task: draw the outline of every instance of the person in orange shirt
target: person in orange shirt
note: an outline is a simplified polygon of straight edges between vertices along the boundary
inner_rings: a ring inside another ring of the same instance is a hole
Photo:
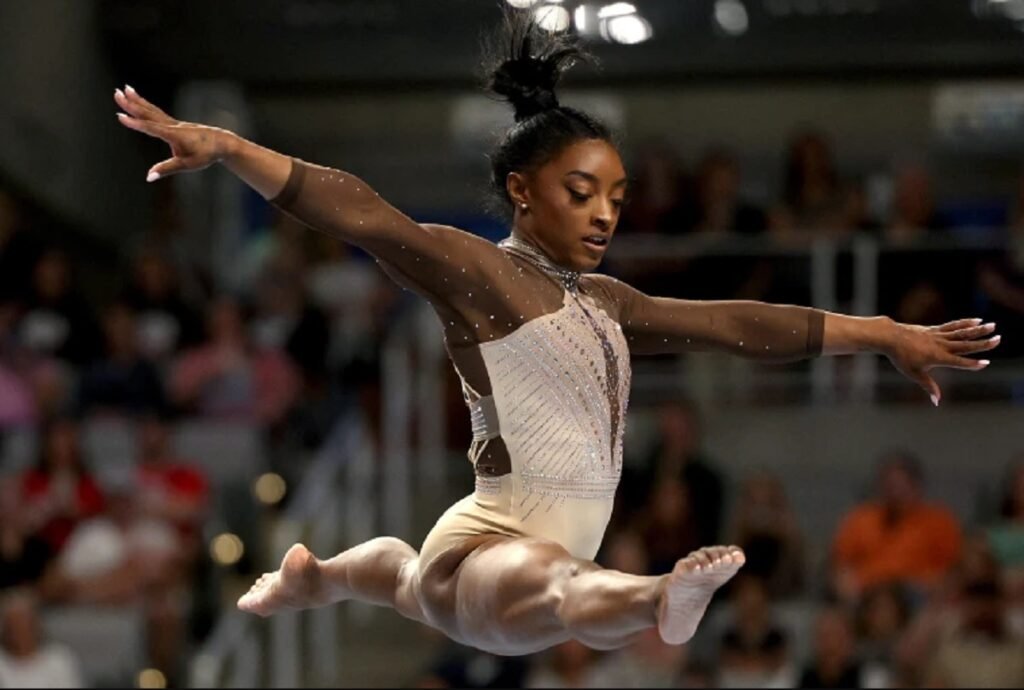
[[[878,470],[877,483],[878,498],[854,508],[842,521],[835,538],[832,551],[833,584],[837,593],[846,600],[856,600],[865,589],[881,583],[902,582],[915,588],[929,588],[958,561],[962,543],[961,530],[956,518],[947,508],[925,500],[921,465],[913,455],[905,451],[892,451],[883,457]]]

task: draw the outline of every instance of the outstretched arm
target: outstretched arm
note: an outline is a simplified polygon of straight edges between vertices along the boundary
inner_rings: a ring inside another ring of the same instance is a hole
[[[503,255],[492,243],[466,232],[442,225],[419,225],[382,199],[366,182],[349,173],[304,162],[262,147],[226,130],[176,120],[129,88],[115,91],[115,101],[126,112],[117,114],[123,125],[165,141],[171,147],[172,157],[152,167],[146,179],[152,181],[174,174],[199,170],[219,162],[267,199],[311,227],[356,245],[375,256],[394,280],[436,302],[443,302],[461,286],[486,277],[490,262]]]
[[[616,279],[601,275],[595,282],[613,308],[632,351],[638,354],[663,354],[715,350],[768,362],[788,362],[820,356],[869,352],[886,355],[898,370],[923,388],[937,406],[942,391],[928,372],[937,366],[979,371],[987,366],[989,361],[971,359],[965,355],[991,350],[999,344],[999,336],[993,336],[995,324],[982,324],[981,319],[963,319],[932,327],[898,323],[887,317],[855,317],[807,307],[772,304],[754,301],[694,301],[649,296]]]

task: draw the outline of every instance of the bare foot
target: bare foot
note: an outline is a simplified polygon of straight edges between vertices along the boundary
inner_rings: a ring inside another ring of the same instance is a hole
[[[737,546],[724,547],[709,547],[698,550],[678,562],[666,581],[657,610],[658,629],[662,639],[668,644],[679,645],[688,642],[695,632],[715,591],[736,574],[745,561],[745,556]]]
[[[318,596],[320,589],[320,570],[318,561],[303,544],[295,544],[286,553],[278,571],[263,574],[245,595],[238,600],[237,605],[239,609],[265,617],[286,609],[302,609],[319,605]]]

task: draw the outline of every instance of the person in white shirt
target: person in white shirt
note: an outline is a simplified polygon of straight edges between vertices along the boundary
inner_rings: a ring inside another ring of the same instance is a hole
[[[85,687],[77,659],[72,651],[64,645],[43,641],[40,629],[37,603],[34,595],[27,589],[11,590],[0,602],[0,622],[2,626],[2,646],[0,650],[0,687],[39,688],[80,688]]]

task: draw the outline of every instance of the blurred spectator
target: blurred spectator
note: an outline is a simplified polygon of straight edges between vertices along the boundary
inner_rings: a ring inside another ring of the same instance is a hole
[[[986,535],[994,555],[1003,570],[1011,594],[1024,605],[1024,454],[1021,454],[1011,466],[1004,484],[1005,492],[1001,503],[999,520],[988,528]]]
[[[40,577],[53,554],[49,545],[39,536],[27,534],[24,523],[24,518],[20,511],[18,486],[14,480],[0,477],[0,589],[33,583]]]
[[[187,559],[175,526],[166,520],[144,513],[132,482],[110,487],[107,513],[78,525],[63,552],[44,577],[42,589],[48,600],[76,604],[129,605],[143,607],[147,625],[146,639],[150,664],[175,679],[184,638],[190,576]]]
[[[742,235],[754,235],[766,231],[767,221],[765,213],[759,208],[745,201],[740,197],[741,175],[739,163],[733,153],[717,147],[706,152],[698,164],[696,184],[696,202],[694,212],[693,231],[704,234],[711,233],[734,233]]]
[[[642,538],[645,550],[649,556],[651,573],[658,574],[671,572],[676,562],[701,546],[697,528],[697,517],[694,513],[693,490],[676,476],[666,476],[653,484],[646,506],[636,517],[635,528]]]
[[[945,507],[927,502],[924,497],[923,471],[917,459],[906,451],[893,451],[883,457],[877,475],[877,498],[857,506],[842,520],[833,545],[833,584],[840,595],[849,600],[855,600],[866,589],[878,584],[895,581],[904,582],[919,588],[932,586],[957,562],[961,547],[961,532],[955,516]]]
[[[861,667],[855,655],[855,643],[852,625],[845,611],[838,607],[826,607],[818,614],[814,629],[814,643],[813,656],[810,662],[805,668],[800,679],[799,688],[863,688]]]
[[[1013,639],[1006,630],[1005,600],[1000,583],[995,578],[966,582],[963,589],[960,621],[955,630],[941,642],[926,672],[926,680],[931,687],[965,688],[974,687],[1024,687],[1024,640]]]
[[[1024,171],[1018,176],[1014,197],[1011,202],[1009,234],[1003,250],[983,258],[978,265],[977,285],[982,304],[982,313],[988,320],[996,322],[1003,337],[997,356],[1006,358],[1024,356]]]
[[[379,355],[377,343],[399,300],[400,293],[391,281],[383,279],[383,275],[374,262],[359,258],[352,246],[325,234],[316,234],[320,244],[317,262],[306,272],[308,290],[313,303],[329,317],[331,327],[329,361],[341,369],[341,380],[346,385],[356,385],[379,368],[376,364]]]
[[[143,356],[155,362],[165,363],[178,349],[194,346],[202,339],[201,319],[182,297],[177,274],[174,265],[158,251],[148,249],[140,252],[134,260],[130,287],[124,291],[123,300],[136,312],[137,339],[140,352]]]
[[[282,256],[266,267],[255,287],[256,314],[251,327],[254,343],[260,348],[284,350],[303,374],[303,381],[307,390],[319,389],[325,383],[330,328],[326,317],[322,311],[307,300],[304,282],[304,265],[297,255],[289,261]],[[295,255],[295,248],[283,249],[284,254]]]
[[[931,235],[936,231],[945,229],[945,223],[936,211],[931,176],[927,168],[919,164],[908,164],[900,167],[895,173],[893,182],[894,186],[891,214],[883,230],[885,240],[894,245],[910,245]]]
[[[882,235],[886,243],[901,250],[883,255],[880,259],[880,312],[903,322],[921,324],[938,324],[950,319],[953,311],[966,307],[964,295],[969,295],[974,271],[972,262],[964,262],[962,252],[918,249],[926,240],[941,236],[946,226],[940,215],[936,212],[930,173],[923,165],[913,164],[903,166],[896,171],[891,215],[884,227]]]
[[[204,474],[191,463],[173,454],[170,444],[168,427],[158,416],[150,415],[141,420],[138,429],[138,441],[139,447],[137,477],[140,507],[143,517],[168,523],[176,529],[182,542],[180,555],[190,561],[195,559],[201,547],[201,528],[209,508],[209,483]]]
[[[636,575],[644,575],[650,572],[649,558],[641,535],[633,529],[625,528],[610,531],[604,541],[601,560],[606,568]]]
[[[746,687],[771,688],[791,687],[796,680],[796,671],[789,656],[789,644],[786,632],[774,621],[768,593],[763,580],[759,576],[741,573],[735,581],[731,591],[732,624],[724,632],[720,641],[718,686],[731,688]]]
[[[598,682],[598,674],[595,665],[598,653],[576,640],[570,640],[552,648],[537,656],[538,664],[529,672],[523,687],[528,688],[585,688],[594,687]]]
[[[965,541],[962,557],[956,567],[949,572],[916,612],[894,650],[895,665],[894,684],[905,686],[920,685],[928,681],[927,670],[940,644],[953,636],[962,622],[965,593],[970,583],[996,581],[999,576],[998,566],[986,539],[977,536]]]
[[[889,687],[893,686],[895,662],[894,655],[896,647],[910,620],[910,601],[902,585],[890,583],[876,586],[866,591],[858,605],[856,623],[858,656],[864,664],[864,683],[870,687]]]
[[[635,179],[629,187],[629,200],[621,214],[617,232],[630,233],[657,233],[669,235],[678,235],[684,233],[689,224],[686,204],[689,182],[681,161],[671,145],[662,141],[651,141],[641,146],[631,168]]]
[[[82,463],[78,424],[70,418],[57,418],[40,431],[40,446],[39,461],[36,467],[25,472],[21,478],[21,508],[28,532],[40,536],[54,553],[59,553],[75,527],[80,521],[100,513],[104,506],[103,496],[96,482]]]
[[[788,244],[805,245],[816,237],[831,236],[844,227],[845,196],[839,180],[831,144],[823,133],[813,130],[804,130],[795,134],[790,140],[786,156],[783,181],[782,205],[771,213],[771,227],[776,238]]]
[[[11,688],[80,688],[85,687],[78,661],[71,650],[60,644],[43,642],[38,609],[35,597],[26,590],[14,590],[4,594],[0,608],[3,646],[0,650],[0,687]]]
[[[741,489],[731,529],[733,535],[728,541],[741,547],[746,555],[745,572],[762,578],[772,597],[788,597],[798,594],[803,586],[803,540],[796,516],[790,505],[781,481],[775,474],[761,472],[746,479]]]
[[[26,228],[25,211],[18,202],[12,192],[0,187],[0,302],[23,298],[31,279],[32,270],[39,253],[38,243]]]
[[[59,250],[49,249],[43,253],[35,265],[30,289],[26,299],[25,310],[19,328],[20,341],[33,351],[57,357],[77,365],[85,364],[97,353],[99,337],[93,315],[80,293],[72,284],[72,271],[67,256]]]
[[[716,255],[716,244],[733,242],[763,233],[767,226],[766,216],[762,210],[742,200],[740,196],[740,165],[733,154],[723,149],[712,149],[705,154],[698,165],[695,200],[691,228],[702,240],[701,248],[680,273],[686,297],[692,299],[760,299],[767,288],[771,277],[771,262],[760,257],[734,254]]]
[[[208,321],[208,340],[203,344],[184,353],[176,364],[171,375],[169,388],[174,401],[178,406],[205,416],[238,419],[271,426],[281,422],[294,403],[299,392],[299,379],[294,367],[280,350],[253,347],[249,342],[240,306],[230,298],[223,297],[211,306]]]
[[[697,408],[691,401],[678,399],[662,403],[657,410],[658,440],[637,466],[641,469],[624,468],[619,498],[622,512],[631,514],[644,505],[658,505],[659,510],[686,516],[687,523],[664,523],[665,529],[672,533],[680,548],[694,548],[718,543],[722,516],[723,494],[722,480],[710,459],[701,448],[701,422]],[[659,520],[683,519],[664,513]],[[656,501],[647,501],[652,492],[658,492]],[[673,560],[666,571],[660,571],[654,563],[655,572],[668,572],[674,564]],[[652,552],[652,560],[663,560]]]
[[[139,350],[137,340],[138,335],[135,316],[127,305],[115,303],[108,307],[104,315],[103,324],[105,339],[105,354],[84,370],[79,387],[79,413],[84,414],[93,413],[127,415],[165,411],[166,404],[161,377],[154,364],[143,357]]]
[[[0,429],[15,427],[24,427],[37,423],[40,418],[57,413],[65,403],[72,382],[73,370],[50,357],[35,353],[20,345],[16,336],[17,308],[14,302],[0,302]]]

